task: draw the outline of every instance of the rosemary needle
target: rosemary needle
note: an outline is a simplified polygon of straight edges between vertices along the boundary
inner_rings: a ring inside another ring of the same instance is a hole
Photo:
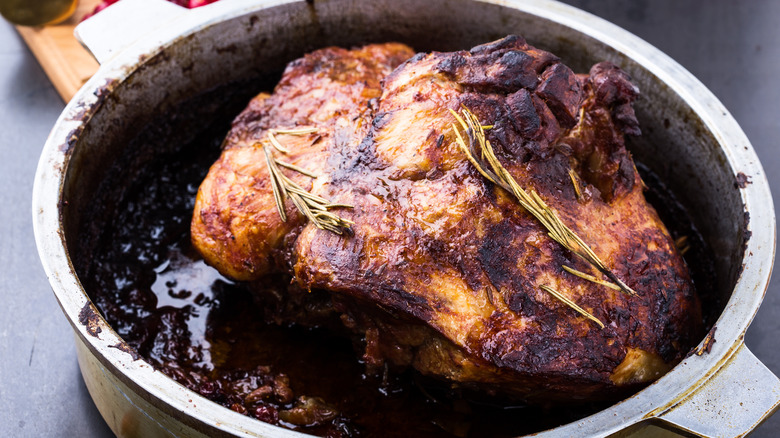
[[[280,173],[276,165],[276,163],[269,149],[264,144],[262,147],[269,171],[273,193],[277,209],[283,223],[286,222],[287,219],[284,207],[284,199],[286,198],[286,194],[281,190],[284,190],[284,185],[279,180]]]
[[[621,290],[619,286],[613,283],[603,280],[597,278],[593,276],[570,267],[562,264],[562,268],[566,271],[576,276],[586,280],[612,289],[620,291]]]
[[[559,292],[552,288],[546,285],[540,285],[541,289],[549,293],[557,299],[584,316],[592,321],[596,323],[603,329],[605,326],[601,321],[590,313],[583,309],[571,300],[563,295]]]
[[[570,168],[568,172],[574,188],[576,197],[578,200],[582,199],[582,194],[579,182],[577,178],[576,174],[573,169]]]
[[[318,132],[317,131],[317,128],[311,127],[303,127],[305,128],[283,129],[269,129],[267,133],[267,137],[272,146],[280,152],[286,154],[290,151],[284,147],[278,140],[276,137],[277,134],[284,135],[290,135],[299,136]]]

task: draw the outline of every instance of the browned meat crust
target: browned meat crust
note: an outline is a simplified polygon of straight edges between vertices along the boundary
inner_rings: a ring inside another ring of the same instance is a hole
[[[301,290],[324,290],[332,297],[328,306],[350,330],[363,336],[368,365],[401,365],[466,386],[536,400],[609,399],[654,379],[681,358],[700,334],[700,307],[685,265],[663,224],[642,194],[642,183],[624,144],[624,134],[640,134],[631,104],[639,94],[625,73],[609,63],[596,64],[587,75],[576,75],[551,54],[531,47],[520,37],[509,37],[465,52],[418,54],[394,70],[395,65],[412,54],[400,45],[377,45],[351,51],[325,48],[291,64],[273,95],[257,97],[235,122],[224,151],[200,188],[192,226],[193,241],[209,263],[238,280],[256,280],[271,273],[288,273]],[[501,162],[521,186],[534,191],[604,260],[608,268],[638,293],[633,297],[569,274],[563,265],[600,277],[590,265],[551,239],[538,220],[522,209],[512,195],[483,178],[456,145],[450,111],[466,106],[489,128],[486,133]],[[254,144],[270,129],[305,125],[318,127],[317,134],[284,139],[291,153],[283,158],[320,175],[316,180],[289,172],[291,177],[315,194],[355,207],[337,212],[354,222],[351,235],[340,236],[309,225],[288,205],[288,221],[282,224],[276,211],[265,163]],[[607,325],[602,329],[543,290],[542,284],[558,290]]]
[[[380,81],[402,62],[414,54],[410,48],[400,44],[368,45],[356,50],[333,48],[320,50],[291,63],[287,68],[273,95],[263,93],[254,98],[236,120],[224,143],[224,152],[200,187],[192,227],[194,241],[206,260],[226,275],[239,280],[250,280],[280,270],[276,265],[284,239],[295,239],[291,231],[302,226],[304,222],[291,205],[287,205],[288,221],[282,222],[276,210],[263,151],[254,144],[264,138],[269,129],[294,127],[302,125],[319,127],[318,133],[303,137],[287,136],[280,138],[291,151],[284,160],[318,171],[327,169],[328,156],[334,148],[351,147],[351,141],[365,132],[364,113],[370,112],[370,104],[381,95]],[[294,173],[289,176],[308,190],[311,186],[311,179]]]

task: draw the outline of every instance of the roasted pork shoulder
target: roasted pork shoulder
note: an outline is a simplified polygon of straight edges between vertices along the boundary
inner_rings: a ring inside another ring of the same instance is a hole
[[[534,401],[613,399],[652,381],[680,360],[699,337],[702,313],[687,268],[665,226],[643,196],[643,186],[623,137],[641,133],[631,104],[639,95],[626,73],[610,63],[598,63],[587,74],[577,75],[552,54],[530,46],[520,37],[512,36],[463,52],[416,54],[401,44],[378,44],[352,50],[330,48],[319,50],[291,63],[273,93],[258,95],[235,121],[220,156],[199,188],[191,229],[193,243],[207,261],[225,275],[251,285],[260,296],[268,276],[290,276],[289,296],[272,298],[286,302],[281,320],[314,326],[329,318],[354,336],[369,369],[408,367],[457,386]],[[514,187],[519,187],[543,213],[522,203]],[[561,229],[579,238],[582,244],[566,244]]]

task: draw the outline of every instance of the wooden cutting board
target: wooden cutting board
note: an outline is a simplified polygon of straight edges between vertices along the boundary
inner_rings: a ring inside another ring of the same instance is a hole
[[[92,56],[76,39],[73,34],[74,29],[84,16],[93,10],[100,0],[81,0],[74,14],[67,20],[57,25],[42,27],[15,26],[17,30],[34,55],[64,101],[69,101],[76,92],[97,70],[99,65]]]

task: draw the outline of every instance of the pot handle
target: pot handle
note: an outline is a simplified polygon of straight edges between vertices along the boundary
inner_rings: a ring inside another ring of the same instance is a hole
[[[723,436],[736,437],[746,435],[777,410],[780,405],[780,379],[755,357],[741,341],[735,352],[724,365],[697,388],[681,400],[657,416],[662,426],[694,436],[709,437]]]
[[[114,56],[144,36],[164,26],[190,10],[165,0],[123,0],[111,5],[95,15],[80,23],[74,30],[74,36],[93,56],[101,64],[109,60]]]

